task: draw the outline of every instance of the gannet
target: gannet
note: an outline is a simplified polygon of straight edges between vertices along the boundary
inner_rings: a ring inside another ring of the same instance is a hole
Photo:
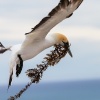
[[[55,44],[59,44],[64,45],[70,47],[69,45],[69,42],[66,36],[62,34],[58,33],[53,34],[49,36],[47,35],[50,30],[59,23],[65,19],[70,17],[73,13],[79,6],[82,2],[84,0],[60,0],[59,4],[47,15],[49,16],[44,17],[33,29],[32,27],[32,31],[25,34],[25,36],[26,36],[24,41],[20,44],[15,45],[8,47],[7,48],[3,46],[1,42],[0,43],[0,53],[3,53],[8,50],[12,51],[10,63],[10,75],[9,79],[8,88],[10,87],[12,80],[13,73],[13,69],[16,68],[16,76],[18,77],[22,70],[23,66],[23,61],[28,60],[34,57],[47,48],[48,48],[54,45]],[[69,48],[68,52],[71,57],[72,57],[72,52],[71,54],[70,48]]]

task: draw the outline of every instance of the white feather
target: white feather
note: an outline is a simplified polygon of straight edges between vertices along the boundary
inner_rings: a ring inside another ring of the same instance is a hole
[[[33,30],[28,34],[27,34],[25,39],[22,44],[19,44],[11,47],[10,49],[12,52],[10,64],[10,77],[9,82],[10,80],[9,87],[11,84],[13,72],[13,67],[14,67],[18,64],[19,64],[18,54],[19,56],[20,54],[23,61],[30,59],[34,57],[41,52],[47,48],[59,42],[56,38],[55,39],[56,35],[54,36],[49,36],[51,37],[47,36],[46,38],[46,36],[51,29],[59,23],[70,16],[77,8],[83,0],[60,0],[60,2],[57,7],[54,8],[54,10],[52,10],[50,14],[46,17],[44,17],[48,19],[46,21],[44,20],[42,24],[41,23],[38,27],[37,26],[35,30]]]

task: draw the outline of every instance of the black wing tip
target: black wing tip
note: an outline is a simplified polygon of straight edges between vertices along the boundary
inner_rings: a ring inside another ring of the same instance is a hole
[[[11,85],[13,72],[10,74],[8,86],[8,88],[7,91]]]
[[[0,41],[0,54],[3,53],[8,50],[8,49],[4,47],[2,43]]]
[[[9,86],[8,84],[7,93],[10,87],[10,84]]]
[[[20,74],[22,70],[23,66],[23,60],[20,54],[16,55],[18,56],[20,63],[21,64],[17,64],[16,67],[16,76],[17,78]]]
[[[16,66],[16,77],[18,77],[20,73],[20,68],[18,64]]]
[[[0,43],[0,47],[1,47],[5,48],[1,42]]]

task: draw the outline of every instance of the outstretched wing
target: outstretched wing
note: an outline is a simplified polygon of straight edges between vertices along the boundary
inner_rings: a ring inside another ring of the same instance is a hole
[[[10,48],[5,48],[0,41],[0,54],[3,53],[9,49]]]
[[[25,41],[22,43],[25,44],[31,43],[35,40],[36,40],[40,39],[45,38],[49,31],[56,25],[65,19],[70,17],[73,13],[79,6],[82,2],[84,0],[60,0],[59,4],[47,15],[49,16],[47,16],[40,21],[40,23],[38,23],[33,29],[32,27],[32,31],[28,33],[24,34],[26,35]]]

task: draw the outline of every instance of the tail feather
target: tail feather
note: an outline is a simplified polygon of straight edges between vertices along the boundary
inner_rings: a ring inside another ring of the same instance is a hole
[[[9,49],[7,48],[5,48],[0,41],[0,53],[3,53]]]
[[[9,78],[8,88],[8,90],[11,85],[13,73],[13,71],[12,71]]]
[[[14,58],[11,58],[10,65],[10,73],[8,85],[8,90],[11,85],[13,78],[13,70],[16,64],[16,59],[15,61],[16,57],[12,57]]]
[[[8,89],[9,89],[10,85],[11,87],[13,73],[13,68],[16,67],[16,76],[18,77],[22,70],[23,66],[23,61],[21,57],[22,56],[18,54],[17,56],[15,55],[13,55],[13,57],[10,62],[10,74],[9,78]]]

